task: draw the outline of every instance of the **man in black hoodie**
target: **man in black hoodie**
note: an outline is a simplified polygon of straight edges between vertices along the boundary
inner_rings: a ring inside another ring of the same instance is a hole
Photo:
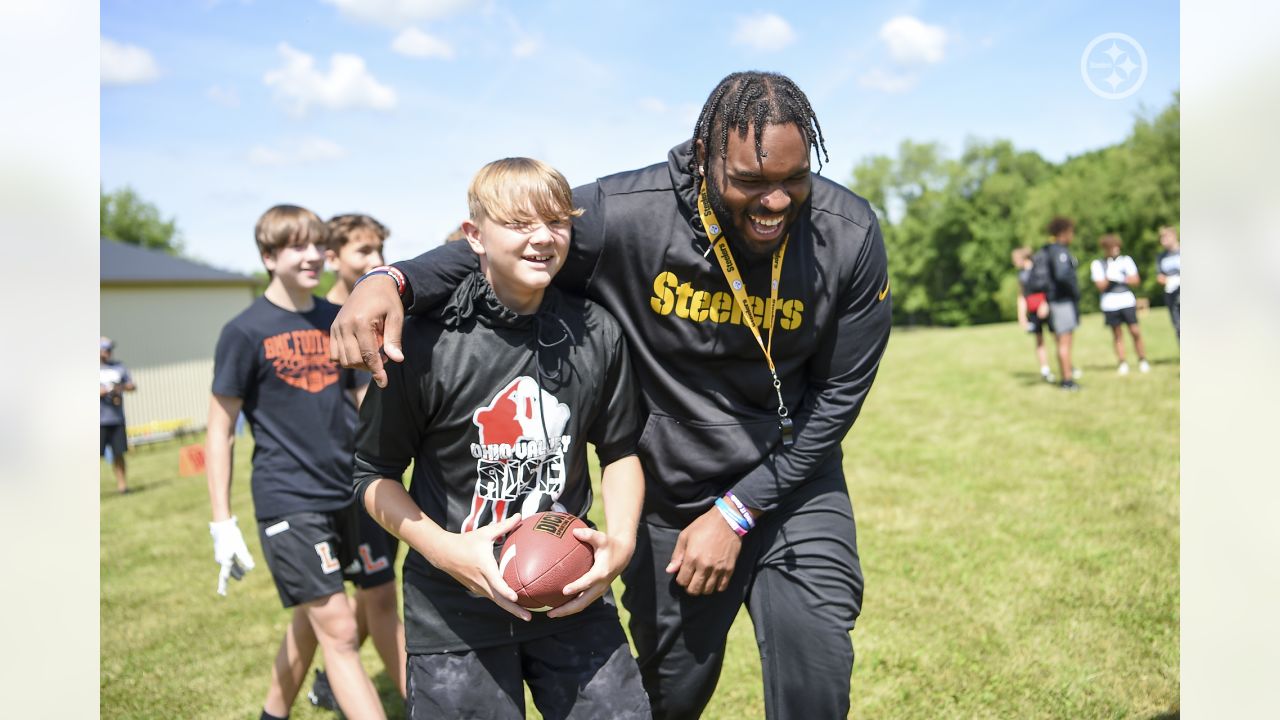
[[[555,284],[598,302],[616,316],[631,347],[647,418],[637,447],[646,478],[645,506],[633,558],[623,576],[632,634],[655,717],[698,718],[718,682],[728,630],[744,602],[751,614],[762,659],[768,717],[845,717],[854,655],[849,634],[861,609],[863,587],[852,509],[842,468],[841,443],[862,407],[887,343],[891,313],[886,256],[876,216],[864,199],[810,171],[810,152],[826,155],[821,129],[806,97],[787,77],[750,71],[729,75],[711,92],[689,140],[670,151],[668,162],[600,179],[574,190],[574,204],[585,212],[574,225],[572,247]],[[370,368],[379,384],[387,382],[380,351],[399,362],[402,316],[437,308],[475,267],[474,256],[453,244],[400,264],[404,285],[375,277],[359,286],[333,326],[333,355],[348,366]]]

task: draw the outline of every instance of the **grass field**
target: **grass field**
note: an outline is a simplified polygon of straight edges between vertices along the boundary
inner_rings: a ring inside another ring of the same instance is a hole
[[[1030,338],[1009,324],[952,330],[895,330],[875,388],[845,446],[845,465],[859,526],[858,538],[867,585],[863,612],[853,636],[857,659],[853,677],[852,718],[1177,718],[1179,703],[1179,372],[1178,349],[1166,315],[1155,310],[1143,320],[1153,372],[1133,374],[1116,376],[1109,334],[1098,315],[1087,316],[1075,340],[1084,391],[1069,395],[1039,381]],[[101,716],[105,718],[257,718],[269,667],[285,622],[253,531],[245,534],[260,566],[222,598],[216,596],[204,479],[177,477],[177,443],[137,450],[129,455],[132,495],[117,497],[107,465],[101,470]],[[763,717],[759,664],[750,624],[744,612],[732,631],[725,671],[706,718]],[[237,452],[233,506],[244,528],[253,528],[248,479],[250,441],[244,437]],[[370,643],[363,655],[393,719],[404,715]],[[292,718],[326,717],[300,697]]]

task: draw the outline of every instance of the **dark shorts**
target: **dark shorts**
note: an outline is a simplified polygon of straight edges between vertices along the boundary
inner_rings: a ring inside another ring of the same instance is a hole
[[[362,589],[373,588],[395,580],[395,563],[399,540],[375,521],[364,508],[357,508],[358,520],[358,543],[354,559],[343,570],[344,578]]]
[[[100,425],[101,430],[100,435],[100,456],[105,456],[105,451],[108,446],[112,447],[113,458],[119,458],[123,456],[127,450],[127,438],[125,425],[121,424],[115,424],[111,425]]]
[[[264,555],[284,607],[288,608],[344,591],[342,570],[355,558],[358,537],[356,509],[354,502],[345,508],[327,513],[307,512],[291,514],[258,522],[259,535]]]
[[[409,718],[474,718],[522,720],[525,716],[523,685],[527,683],[536,706],[546,720],[607,718],[622,720],[651,718],[648,699],[643,689],[638,668],[617,617],[608,617],[550,636],[529,641],[469,651],[408,655],[407,700]]]
[[[1128,325],[1133,325],[1138,323],[1136,307],[1131,307],[1113,311],[1104,311],[1104,322],[1107,327],[1117,327],[1123,324]]]

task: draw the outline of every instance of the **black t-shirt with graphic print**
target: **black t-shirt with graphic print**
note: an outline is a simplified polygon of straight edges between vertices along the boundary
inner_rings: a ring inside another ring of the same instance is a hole
[[[296,512],[329,512],[349,505],[354,500],[350,481],[353,446],[352,409],[343,394],[356,385],[355,372],[342,369],[329,359],[329,329],[340,307],[317,297],[312,310],[302,313],[286,310],[261,297],[224,326],[215,349],[213,394],[242,398],[243,410],[254,436],[251,486],[256,516],[260,521]]]
[[[388,363],[388,387],[371,386],[360,411],[355,460],[358,497],[375,477],[400,478],[412,459],[414,463],[409,493],[427,516],[454,534],[482,527],[520,512],[525,515],[552,509],[584,517],[593,502],[585,443],[594,443],[601,467],[633,454],[640,426],[637,393],[621,329],[614,318],[596,304],[548,289],[537,314],[520,316],[502,305],[479,272],[465,279],[442,314],[406,318],[403,335],[404,363]],[[529,623],[517,620],[488,599],[470,594],[461,584],[412,550],[404,563],[406,644],[410,653],[450,652],[521,641],[564,631],[589,618],[617,612],[611,595],[571,617],[553,620],[538,612]]]

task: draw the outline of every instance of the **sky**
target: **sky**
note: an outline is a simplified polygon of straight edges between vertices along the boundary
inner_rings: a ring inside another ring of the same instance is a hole
[[[835,2],[773,3],[612,0],[172,0],[105,0],[101,4],[101,184],[109,192],[128,185],[179,225],[186,254],[219,268],[248,273],[261,268],[251,233],[260,213],[278,203],[302,204],[326,218],[344,212],[367,212],[391,227],[387,260],[406,259],[437,245],[466,215],[465,190],[476,169],[495,158],[522,155],[547,160],[577,186],[609,174],[665,161],[668,149],[690,137],[697,112],[718,80],[733,71],[753,69],[786,73],[806,92],[821,124],[830,156],[822,175],[847,183],[857,162],[871,155],[894,154],[902,140],[935,141],[956,157],[968,139],[1007,139],[1054,162],[1123,140],[1138,115],[1150,115],[1169,105],[1180,86],[1179,17],[1177,2]]]

